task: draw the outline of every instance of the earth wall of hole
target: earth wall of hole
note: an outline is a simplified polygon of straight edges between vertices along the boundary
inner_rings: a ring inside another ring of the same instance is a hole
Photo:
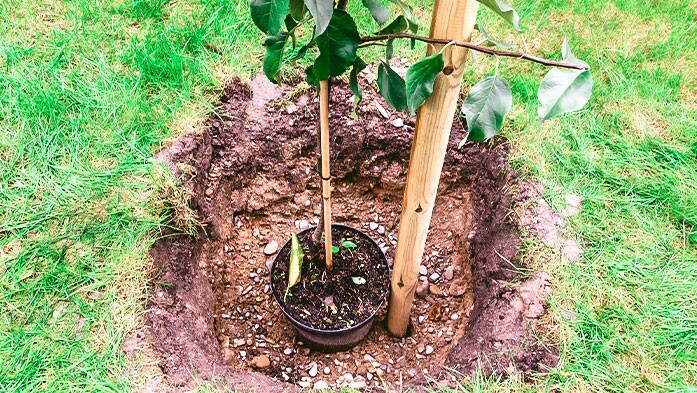
[[[219,108],[210,117],[203,135],[188,135],[161,152],[157,159],[168,164],[191,194],[190,204],[197,214],[202,226],[195,237],[167,230],[151,250],[155,269],[147,319],[151,339],[161,359],[160,366],[173,389],[184,389],[196,378],[225,380],[231,387],[250,387],[262,391],[277,391],[315,385],[320,380],[331,386],[370,386],[385,389],[398,382],[417,387],[433,380],[453,384],[451,369],[468,374],[483,366],[485,373],[538,372],[557,364],[557,349],[532,337],[530,325],[544,313],[544,301],[550,277],[538,272],[522,283],[516,271],[516,253],[520,245],[518,225],[510,211],[538,196],[535,192],[519,192],[515,198],[508,191],[513,187],[531,188],[515,181],[505,157],[511,154],[507,145],[457,144],[466,135],[459,121],[455,120],[423,262],[425,269],[412,315],[411,336],[404,339],[389,337],[382,323],[386,310],[382,310],[366,340],[350,351],[329,355],[312,352],[294,339],[293,330],[271,299],[268,277],[271,243],[283,244],[290,234],[315,223],[319,214],[320,191],[316,163],[318,105],[313,90],[297,85],[280,88],[257,76],[250,86],[236,79],[226,87]],[[363,79],[365,97],[357,118],[352,118],[353,102],[349,87],[339,84],[332,88],[331,107],[334,219],[365,231],[380,244],[388,259],[392,261],[414,124],[404,113],[385,113],[386,105]]]

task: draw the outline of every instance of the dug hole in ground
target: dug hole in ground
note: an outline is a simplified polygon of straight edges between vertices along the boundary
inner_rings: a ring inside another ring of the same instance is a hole
[[[541,198],[541,187],[517,180],[506,160],[511,151],[505,143],[490,145],[468,143],[458,150],[457,145],[466,133],[455,119],[424,256],[419,288],[413,309],[411,334],[404,339],[391,337],[384,328],[385,305],[366,339],[349,351],[325,355],[300,345],[291,326],[272,299],[268,273],[274,253],[293,233],[317,223],[320,212],[319,176],[317,172],[317,103],[315,91],[302,83],[276,87],[260,75],[249,84],[235,79],[225,88],[219,106],[207,121],[203,134],[185,136],[156,156],[170,167],[190,194],[190,203],[202,225],[195,237],[167,229],[151,249],[154,267],[144,338],[157,353],[166,391],[187,391],[199,380],[218,380],[234,388],[250,388],[262,392],[291,391],[306,387],[370,387],[387,390],[408,387],[420,388],[436,381],[448,385],[479,368],[486,374],[541,373],[557,364],[559,354],[553,343],[539,341],[545,331],[536,331],[534,322],[543,315],[551,278],[543,272],[521,277],[517,256],[522,228],[569,258],[577,258],[578,244],[561,236],[564,222]],[[393,113],[369,85],[374,77],[369,69],[362,74],[364,97],[357,119],[352,118],[353,100],[348,85],[334,84],[330,99],[334,221],[359,228],[375,239],[392,263],[414,123],[405,113]]]

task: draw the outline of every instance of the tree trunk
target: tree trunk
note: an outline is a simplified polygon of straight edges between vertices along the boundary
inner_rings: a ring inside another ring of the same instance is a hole
[[[445,67],[435,80],[433,93],[418,111],[405,192],[402,207],[398,238],[393,269],[387,326],[392,335],[402,337],[406,335],[410,320],[410,313],[416,288],[418,283],[419,268],[423,255],[427,235],[454,116],[459,96],[467,49],[450,45],[443,53]],[[454,40],[469,40],[475,23],[478,4],[475,0],[435,0],[430,33],[430,37]],[[440,51],[443,45],[428,46],[427,55],[432,55]]]

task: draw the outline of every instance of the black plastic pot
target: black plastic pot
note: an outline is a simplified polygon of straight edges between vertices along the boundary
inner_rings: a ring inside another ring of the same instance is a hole
[[[389,279],[385,289],[385,295],[372,313],[367,319],[363,320],[348,328],[333,330],[329,330],[317,329],[307,325],[291,316],[284,308],[282,303],[278,299],[276,292],[272,290],[273,298],[289,322],[293,325],[300,340],[308,347],[320,352],[335,352],[347,350],[358,344],[369,332],[373,324],[374,318],[383,305],[389,292]],[[366,240],[370,247],[373,247],[379,252],[375,253],[381,256],[380,260],[374,262],[384,264],[389,274],[389,266],[386,257],[377,244],[372,238],[363,232],[353,227],[341,224],[333,224],[332,227],[340,229],[349,230]],[[283,246],[276,255],[271,270],[271,279],[273,279],[276,266],[276,258],[289,252],[291,246],[289,240]],[[299,236],[304,233],[314,231],[314,227],[300,232]]]

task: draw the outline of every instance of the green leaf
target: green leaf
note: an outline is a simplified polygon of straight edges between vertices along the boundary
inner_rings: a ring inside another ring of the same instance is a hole
[[[312,65],[310,65],[305,69],[306,77],[306,81],[308,84],[317,86],[318,85],[318,81],[314,73],[314,69]]]
[[[353,282],[357,285],[364,285],[367,281],[365,278],[361,277],[351,277]]]
[[[260,30],[269,35],[276,35],[284,23],[285,19],[289,12],[289,0],[250,0],[250,11],[252,19],[255,24]]]
[[[468,139],[475,141],[483,141],[492,137],[497,134],[501,127],[503,119],[511,108],[512,104],[512,96],[510,88],[506,80],[498,76],[491,76],[483,79],[471,88],[469,95],[465,100],[460,111],[465,115],[469,132]]]
[[[403,15],[399,15],[389,24],[380,30],[377,34],[381,35],[388,34],[392,34],[401,33],[407,30],[409,26],[409,23]]]
[[[407,101],[411,116],[415,115],[417,110],[433,92],[433,87],[436,76],[440,73],[444,66],[444,61],[441,53],[424,58],[411,66],[407,72],[406,87]]]
[[[252,19],[255,25],[264,33],[268,33],[269,16],[271,5],[272,0],[250,0],[250,11]]]
[[[274,83],[278,83],[280,79],[278,79],[282,62],[284,48],[289,34],[283,31],[279,31],[278,34],[267,37],[264,44],[267,48],[263,63],[263,69],[268,79]]]
[[[589,70],[577,70],[556,68],[552,68],[545,76],[540,85],[538,92],[538,99],[540,103],[538,110],[540,121],[544,121],[553,117],[566,113],[575,111],[583,108],[590,98],[592,90],[593,81]],[[562,53],[564,61],[571,63],[589,67],[587,63],[576,58],[572,53],[567,41],[565,39],[562,46]]]
[[[387,63],[382,62],[379,66],[378,71],[378,76],[377,80],[381,95],[386,101],[389,104],[398,111],[402,111],[407,107],[406,86],[405,80],[395,72],[391,68]]]
[[[394,39],[389,39],[386,41],[385,48],[385,60],[388,61],[393,58],[394,48]]]
[[[289,0],[289,12],[291,16],[294,20],[299,21],[303,19],[307,13],[308,9],[303,1],[304,0]]]
[[[511,49],[515,47],[515,45],[502,42],[495,39],[488,34],[481,22],[476,22],[475,27],[481,34],[484,39],[488,42],[496,46],[500,47],[504,49]]]
[[[390,17],[390,13],[389,8],[384,5],[380,0],[362,0],[363,5],[368,8],[375,21],[380,25],[384,24]]]
[[[332,246],[332,253],[335,254],[339,252],[340,250],[340,248],[336,246]]]
[[[346,11],[336,9],[326,30],[323,34],[316,37],[316,42],[320,52],[314,64],[314,74],[318,80],[325,80],[332,76],[338,76],[343,74],[355,61],[356,57],[356,53],[360,39],[355,23],[351,17]]]
[[[318,36],[324,33],[331,21],[334,10],[334,0],[304,0],[304,3],[314,18],[316,26],[315,33]]]
[[[520,18],[518,14],[514,8],[508,4],[501,0],[476,0],[480,3],[484,5],[489,8],[495,12],[514,27],[517,31],[522,31],[522,30],[519,24]]]
[[[359,104],[362,99],[362,92],[358,83],[358,73],[364,69],[367,65],[360,57],[356,57],[356,59],[354,63],[349,77],[350,87],[353,93],[357,98],[355,102],[355,107]]]
[[[310,48],[315,45],[315,41],[313,37],[310,42],[300,48],[296,54],[292,59],[292,61],[297,61],[305,57],[305,56]]]
[[[411,20],[413,20],[413,8],[402,0],[389,0],[393,3],[398,5],[406,19]]]
[[[301,270],[304,258],[304,253],[301,245],[297,236],[293,232],[291,239],[291,249],[289,266],[288,275],[288,283],[287,292],[292,287],[300,282],[301,274]]]
[[[349,240],[344,240],[341,244],[343,248],[349,249],[356,248],[357,246],[355,243]]]

